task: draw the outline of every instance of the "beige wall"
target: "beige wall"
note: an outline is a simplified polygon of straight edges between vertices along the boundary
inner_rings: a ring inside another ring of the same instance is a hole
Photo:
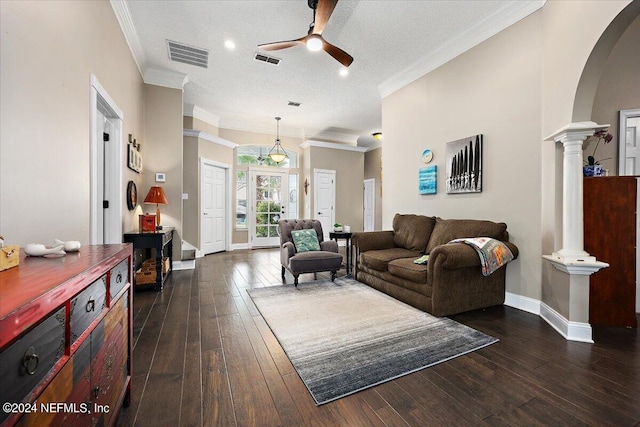
[[[185,129],[191,129],[198,130],[214,135],[218,136],[218,127],[199,119],[189,116],[183,116],[183,125]]]
[[[604,168],[609,170],[610,175],[616,175],[618,168],[618,114],[619,110],[640,108],[640,46],[640,17],[637,17],[624,33],[614,48],[606,62],[597,89],[592,112],[591,120],[601,124],[610,124],[609,132],[615,137],[610,144],[600,144],[597,149],[596,159],[611,159],[600,162]],[[586,147],[585,156],[593,154],[595,143]]]
[[[383,127],[385,134],[383,174],[384,178],[383,227],[389,227],[394,212],[408,212],[459,218],[466,217],[506,221],[512,241],[520,247],[520,258],[507,268],[507,292],[539,300],[571,321],[571,312],[583,313],[582,307],[572,307],[567,277],[541,261],[541,256],[561,248],[562,196],[562,149],[556,144],[542,139],[574,120],[589,120],[581,116],[594,105],[594,91],[582,75],[587,61],[601,55],[594,47],[609,24],[630,3],[626,1],[548,1],[542,9],[455,59],[387,97],[383,101]],[[484,133],[484,191],[478,194],[446,195],[444,186],[446,142],[475,134]],[[425,148],[432,148],[438,167],[438,195],[420,197],[415,189],[420,152]],[[630,22],[627,15],[637,14],[635,1],[634,10],[625,9],[626,25]],[[630,81],[617,81],[617,90],[628,86]],[[605,40],[611,45],[611,31]],[[589,74],[599,67],[588,67]]]
[[[364,179],[375,179],[375,186],[374,203],[375,207],[374,226],[374,230],[382,230],[382,189],[381,185],[382,175],[382,148],[377,148],[377,149],[366,152],[364,156]]]
[[[193,137],[183,137],[183,192],[188,194],[188,199],[183,201],[183,239],[190,244],[198,248],[200,247],[200,214],[199,191],[200,183],[199,152],[198,148],[199,142],[199,138]]]
[[[90,237],[90,121],[90,75],[94,74],[124,115],[122,134],[123,160],[122,193],[123,209],[123,232],[133,227],[135,216],[127,210],[125,199],[127,181],[136,180],[140,194],[145,190],[140,175],[126,168],[126,136],[130,133],[140,141],[146,140],[143,125],[143,82],[108,1],[58,1],[52,2],[30,1],[0,1],[0,155],[0,233],[6,237],[8,243],[21,245],[38,242],[50,245],[54,238],[75,240],[88,245]]]
[[[352,232],[363,230],[363,191],[364,169],[364,153],[312,146],[310,150],[310,158],[311,176],[308,180],[311,184],[309,195],[310,210],[312,214],[315,209],[313,203],[313,193],[315,185],[313,174],[315,169],[336,170],[336,194],[335,221],[342,224],[350,225]]]
[[[417,213],[452,218],[475,218],[506,222],[513,242],[521,248],[520,258],[508,268],[507,291],[539,299],[541,278],[540,215],[540,126],[541,42],[539,30],[541,17],[538,12],[393,94],[383,99],[383,126],[385,137],[382,150],[383,161],[383,228],[390,229],[394,213]],[[480,133],[484,135],[483,189],[481,193],[447,195],[446,188],[446,143]],[[419,195],[418,190],[418,169],[423,166],[421,154],[426,147],[434,152],[433,164],[438,166],[438,186],[436,195]]]
[[[160,205],[161,215],[161,225],[175,227],[173,251],[173,260],[181,260],[181,246],[183,217],[182,202],[183,180],[183,156],[182,99],[183,93],[181,89],[174,89],[151,85],[145,85],[144,98],[145,138],[143,142],[143,161],[144,167],[143,184],[139,189],[140,194],[144,197],[152,185],[162,185],[169,205]],[[166,174],[166,183],[155,183],[155,175],[158,171]],[[147,212],[151,213],[155,212],[156,206],[147,204],[142,207]]]

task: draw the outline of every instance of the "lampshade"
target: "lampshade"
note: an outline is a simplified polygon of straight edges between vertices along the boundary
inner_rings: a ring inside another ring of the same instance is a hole
[[[152,186],[144,200],[144,203],[168,204],[163,188],[159,186]]]
[[[288,158],[286,151],[282,148],[281,143],[279,137],[279,121],[282,119],[279,117],[274,117],[277,122],[277,135],[274,147],[269,151],[268,157],[278,164]]]
[[[159,186],[152,186],[144,200],[144,203],[148,203],[151,204],[155,203],[157,207],[156,210],[156,221],[157,229],[163,229],[160,225],[160,219],[161,221],[159,204],[168,204],[163,188]]]

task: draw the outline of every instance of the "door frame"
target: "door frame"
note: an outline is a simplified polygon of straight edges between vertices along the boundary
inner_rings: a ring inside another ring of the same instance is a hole
[[[122,124],[124,116],[122,111],[102,86],[95,75],[91,74],[90,79],[90,222],[90,244],[96,244],[121,243],[123,234],[122,227],[123,218],[122,159]],[[98,176],[98,150],[102,142],[102,135],[97,136],[98,124],[97,114],[99,110],[108,118],[112,119],[113,127],[112,143],[106,151],[104,156],[109,156],[109,161],[113,166],[112,170],[106,170],[103,177]],[[110,228],[103,233],[103,238],[99,239],[100,233],[97,226],[101,223],[97,217],[104,214],[102,200],[98,200],[99,186],[104,184],[105,179],[112,190],[112,197],[109,201],[109,208],[107,212]]]
[[[232,236],[231,233],[232,229],[231,218],[232,214],[231,207],[232,203],[231,196],[232,192],[231,165],[202,157],[200,157],[198,190],[199,194],[198,201],[198,216],[199,242],[198,246],[199,256],[203,256],[203,252],[201,251],[203,238],[203,229],[202,225],[204,192],[202,191],[203,171],[203,165],[207,165],[221,168],[225,170],[225,178],[226,182],[225,197],[225,251],[229,251]]]
[[[375,230],[375,207],[376,203],[375,198],[375,178],[364,179],[363,186],[363,227],[364,231],[372,231]],[[372,184],[372,191],[373,195],[372,200],[372,206],[371,206],[373,222],[371,230],[366,230],[366,214],[365,216],[366,208],[366,190],[367,184]]]
[[[323,174],[328,174],[333,176],[332,180],[333,184],[332,201],[331,199],[332,206],[331,213],[330,226],[328,230],[323,229],[324,236],[325,240],[329,238],[329,233],[333,230],[333,226],[336,220],[336,208],[336,170],[314,169],[313,196],[313,202],[314,200],[313,209],[313,218],[317,220],[317,214],[316,214],[318,203],[318,181],[319,183],[318,175],[322,173]]]
[[[619,110],[619,121],[618,144],[618,175],[634,175],[634,173],[627,173],[626,168],[626,144],[627,122],[628,118],[636,117],[640,117],[640,109],[632,109],[628,110]]]
[[[286,182],[287,188],[286,195],[284,192],[285,199],[288,203],[288,183],[290,171],[289,168],[250,166],[247,170],[247,214],[248,247],[251,249],[269,247],[271,246],[258,245],[254,244],[255,230],[255,212],[254,208],[255,204],[255,191],[254,182],[252,178],[252,173],[278,174],[282,174],[284,178],[283,182]],[[285,217],[289,214],[288,213],[285,213]]]

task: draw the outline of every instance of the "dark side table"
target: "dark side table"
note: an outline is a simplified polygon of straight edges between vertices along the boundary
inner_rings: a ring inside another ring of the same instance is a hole
[[[124,234],[124,243],[133,243],[134,257],[137,249],[145,249],[145,260],[150,258],[155,257],[155,263],[156,279],[155,283],[145,284],[135,283],[135,272],[139,269],[142,262],[138,263],[134,262],[134,289],[152,288],[156,290],[162,290],[165,279],[172,270],[173,235],[174,227],[165,227],[154,232],[145,232],[131,231]],[[164,273],[163,264],[164,257],[168,257],[169,266],[168,270]]]
[[[345,239],[346,243],[346,250],[345,248],[346,256],[346,260],[345,265],[347,276],[351,273],[352,262],[351,257],[351,244],[352,232],[330,232],[330,239],[335,240],[336,242],[340,239]]]

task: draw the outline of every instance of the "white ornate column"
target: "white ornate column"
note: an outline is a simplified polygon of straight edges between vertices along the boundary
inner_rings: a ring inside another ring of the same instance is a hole
[[[583,142],[597,130],[609,128],[609,125],[599,125],[593,122],[570,123],[545,139],[563,143],[563,175],[562,248],[550,255],[543,255],[544,258],[552,262],[554,266],[558,269],[571,274],[589,275],[609,265],[599,261],[584,250],[583,191]]]
[[[593,122],[570,123],[545,139],[563,143],[563,169],[562,248],[550,255],[543,255],[544,259],[550,261],[555,269],[568,274],[568,293],[569,299],[567,319],[543,303],[540,314],[569,340],[593,343],[592,330],[589,321],[589,276],[602,268],[609,267],[607,263],[599,261],[584,250],[583,189],[583,142],[597,130],[606,129],[610,125],[599,125]]]

